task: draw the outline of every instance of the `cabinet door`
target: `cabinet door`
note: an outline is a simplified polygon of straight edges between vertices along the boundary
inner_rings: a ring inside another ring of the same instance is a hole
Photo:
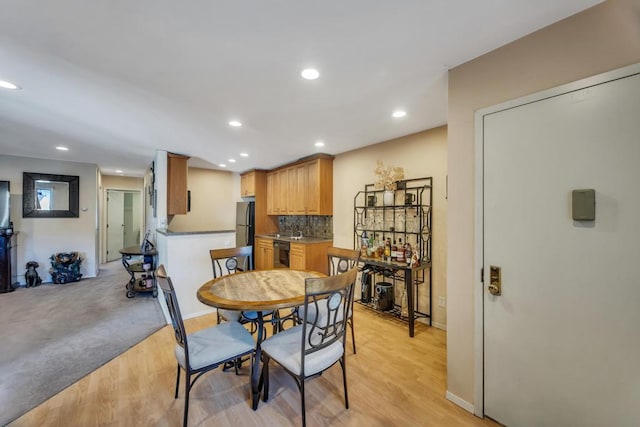
[[[189,157],[171,153],[167,153],[167,215],[187,214],[187,187],[188,161]]]
[[[318,162],[314,161],[306,164],[305,165],[304,173],[306,182],[306,209],[308,214],[319,215],[321,211],[320,200],[320,193],[321,191]]]
[[[271,239],[265,239],[255,238],[255,249],[256,247],[255,255],[256,259],[254,260],[256,270],[263,270],[272,268],[273,264],[273,244]]]
[[[248,173],[241,175],[241,197],[246,197],[255,196],[255,172],[248,172]]]
[[[289,197],[289,214],[300,215],[304,215],[306,212],[306,195],[307,191],[306,178],[306,169],[305,165],[297,165],[289,168],[289,187],[288,191]]]
[[[305,244],[290,244],[290,268],[298,270],[306,270]]]
[[[274,184],[276,195],[275,204],[275,208],[276,214],[283,215],[288,213],[287,205],[288,205],[288,169],[282,169],[276,172]]]
[[[276,215],[275,206],[275,172],[271,172],[267,174],[267,215]]]

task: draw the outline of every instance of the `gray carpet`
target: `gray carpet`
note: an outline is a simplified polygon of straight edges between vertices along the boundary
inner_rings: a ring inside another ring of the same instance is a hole
[[[0,295],[0,425],[4,425],[25,413],[142,340],[166,324],[157,299],[152,297],[150,293],[139,294],[133,299],[126,298],[125,285],[129,277],[119,260],[101,266],[98,277],[64,285],[44,284],[35,288],[19,288],[14,292]]]

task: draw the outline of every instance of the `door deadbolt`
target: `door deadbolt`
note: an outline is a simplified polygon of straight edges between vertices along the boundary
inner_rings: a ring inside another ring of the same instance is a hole
[[[488,291],[493,295],[497,296],[501,295],[501,267],[492,265],[490,268],[490,283],[488,287]]]

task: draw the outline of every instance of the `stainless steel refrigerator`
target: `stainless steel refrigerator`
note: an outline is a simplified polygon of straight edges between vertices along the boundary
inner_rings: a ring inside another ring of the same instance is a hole
[[[255,202],[251,201],[252,202],[238,202],[236,209],[236,247],[249,246],[254,246],[255,228]]]

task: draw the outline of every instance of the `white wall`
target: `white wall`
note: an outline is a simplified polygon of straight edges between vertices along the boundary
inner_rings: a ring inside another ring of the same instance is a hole
[[[354,248],[353,211],[355,194],[364,189],[364,185],[376,182],[374,171],[377,160],[381,160],[387,166],[403,166],[406,179],[432,176],[434,180],[432,227],[433,237],[432,242],[434,310],[433,317],[434,326],[446,329],[446,309],[438,306],[437,301],[440,296],[446,297],[447,201],[445,197],[447,168],[447,128],[443,126],[438,128],[373,145],[336,156],[333,166],[334,194],[334,214],[333,218],[334,246],[349,248]],[[427,292],[420,291],[419,305],[420,311],[428,311]]]
[[[186,319],[212,312],[214,309],[199,302],[196,295],[198,289],[206,282],[214,278],[209,250],[222,248],[235,247],[235,231],[222,233],[174,235],[168,236],[158,232],[157,237],[158,265],[163,264],[172,280],[180,306],[182,316]],[[161,305],[167,321],[171,321],[162,298]]]
[[[40,265],[38,271],[44,282],[50,282],[51,278],[48,272],[51,265],[49,257],[56,252],[78,251],[84,260],[81,265],[82,277],[96,277],[98,266],[96,258],[98,239],[97,166],[93,164],[48,160],[0,155],[0,180],[10,180],[11,196],[11,219],[18,234],[17,239],[17,275],[20,283],[24,283],[25,264],[29,261],[37,261]],[[22,218],[23,172],[30,172],[79,176],[79,218]]]

